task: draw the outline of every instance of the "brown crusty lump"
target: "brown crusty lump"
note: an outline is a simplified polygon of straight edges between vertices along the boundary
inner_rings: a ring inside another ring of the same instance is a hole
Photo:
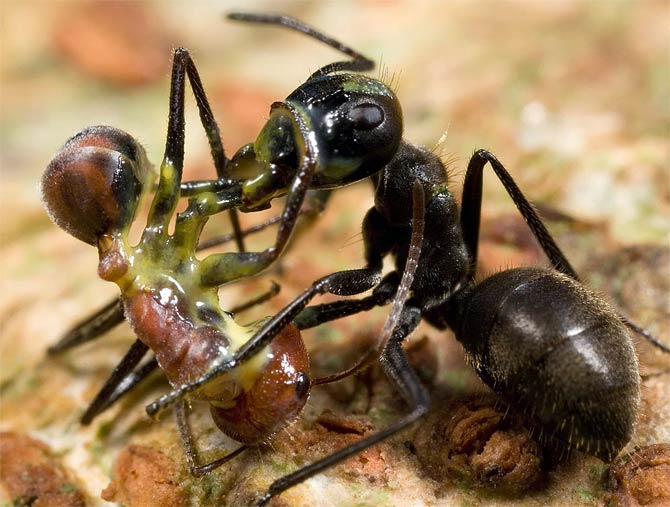
[[[670,505],[670,444],[664,443],[644,447],[637,450],[616,460],[608,472],[608,486],[611,491],[606,499],[606,506],[611,507],[662,507]]]
[[[160,451],[147,446],[135,445],[129,445],[122,449],[116,459],[114,467],[114,478],[100,496],[105,500],[120,503],[127,507],[182,507],[188,503],[186,495],[179,477],[179,467],[171,458]]]
[[[11,500],[11,505],[18,506],[45,507],[84,507],[86,503],[84,495],[80,492],[78,486],[71,481],[69,473],[47,445],[26,435],[10,432],[1,432],[0,437],[0,482]]]
[[[544,477],[542,451],[540,445],[529,436],[528,431],[515,421],[508,420],[496,407],[483,400],[469,400],[431,413],[419,428],[413,441],[417,457],[425,473],[439,482],[447,480],[463,480],[475,487],[496,489],[500,493],[517,495],[536,487]]]

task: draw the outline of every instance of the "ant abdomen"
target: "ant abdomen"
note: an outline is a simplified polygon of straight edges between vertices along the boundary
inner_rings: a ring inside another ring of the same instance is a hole
[[[450,325],[463,345],[469,358],[480,377],[505,400],[525,413],[544,439],[570,449],[577,449],[610,462],[631,438],[640,399],[640,382],[637,358],[627,330],[613,309],[592,292],[571,278],[556,271],[536,268],[521,268],[501,272],[489,278],[452,302],[457,309],[450,316]]]
[[[212,418],[221,431],[230,437],[244,443],[253,443],[261,441],[290,423],[301,411],[308,398],[311,385],[309,359],[299,329],[294,325],[289,323],[264,351],[259,352],[254,359],[194,392],[192,398],[210,403]],[[192,311],[188,300],[172,286],[166,285],[153,293],[146,289],[131,292],[126,295],[125,314],[139,339],[155,353],[158,363],[172,385],[176,387],[191,382],[207,372],[212,365],[231,357],[234,350],[247,341],[264,321],[256,322],[249,326],[240,326],[229,320],[212,305],[206,315],[206,321]],[[201,310],[208,307],[204,302],[206,295],[202,293],[196,306]]]
[[[100,236],[123,228],[132,222],[138,201],[146,182],[151,177],[151,166],[141,145],[130,135],[118,129],[107,126],[94,126],[82,130],[67,141],[48,166],[43,176],[41,187],[43,200],[50,215],[56,224],[75,237],[95,246]]]
[[[239,383],[243,388],[242,393],[226,404],[212,402],[210,409],[213,420],[222,432],[241,443],[253,443],[263,440],[276,433],[291,422],[299,414],[307,400],[311,385],[309,373],[309,359],[298,329],[292,324],[285,328],[269,346],[266,363],[252,383],[241,377]]]

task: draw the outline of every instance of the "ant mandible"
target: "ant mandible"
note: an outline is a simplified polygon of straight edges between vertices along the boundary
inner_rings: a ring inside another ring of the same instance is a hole
[[[274,482],[258,505],[264,505],[274,496],[409,426],[429,410],[429,395],[408,362],[401,344],[423,319],[439,329],[450,328],[462,344],[475,371],[502,399],[523,412],[546,441],[564,448],[581,451],[610,462],[630,440],[640,400],[640,380],[636,354],[626,326],[666,353],[670,350],[643,329],[633,323],[580,283],[579,277],[504,166],[488,150],[476,150],[467,167],[460,210],[448,187],[446,167],[434,153],[402,140],[395,146],[391,160],[378,161],[371,177],[375,186],[375,203],[363,220],[366,268],[337,272],[321,278],[270,320],[228,360],[147,406],[151,415],[251,360],[288,326],[310,327],[388,303],[395,293],[394,306],[401,310],[373,349],[352,367],[318,383],[330,382],[356,372],[378,357],[388,378],[411,407],[411,413],[385,429]],[[553,269],[529,267],[501,271],[479,283],[475,281],[482,195],[483,170],[489,163],[552,264]],[[329,73],[346,69],[333,66],[302,91],[318,94],[323,83],[334,80],[346,83],[353,75]],[[353,295],[372,289],[371,297],[306,307],[318,294]],[[382,279],[382,260],[389,254],[395,258],[395,270]],[[247,16],[248,20],[286,25],[276,17]],[[387,112],[376,114],[372,103],[366,116],[388,120]],[[417,194],[425,197],[425,208],[416,212]],[[409,253],[421,248],[418,260]],[[418,221],[422,238],[416,239]],[[330,111],[323,111],[324,118],[330,118]],[[409,296],[398,295],[409,289]]]

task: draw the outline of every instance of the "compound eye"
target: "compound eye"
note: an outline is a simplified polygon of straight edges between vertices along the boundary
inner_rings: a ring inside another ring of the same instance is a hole
[[[372,130],[381,124],[384,120],[384,113],[381,107],[374,104],[359,104],[348,111],[348,118],[353,122],[353,128],[359,130]]]

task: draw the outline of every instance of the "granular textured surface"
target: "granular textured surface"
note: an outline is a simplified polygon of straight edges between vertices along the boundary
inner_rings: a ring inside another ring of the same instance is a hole
[[[627,456],[623,456],[614,463],[608,474],[608,486],[612,491],[607,497],[607,505],[614,507],[634,507],[638,506],[661,507],[670,504],[670,444],[657,444],[638,449]]]
[[[96,248],[73,239],[50,222],[39,200],[38,181],[51,158],[69,136],[89,125],[110,124],[138,137],[153,164],[159,164],[165,144],[171,48],[190,49],[218,120],[227,155],[255,139],[274,100],[282,100],[317,67],[342,58],[331,49],[279,28],[242,26],[221,19],[221,4],[194,2],[102,3],[0,2],[1,100],[0,275],[0,430],[6,432],[1,445],[18,446],[45,466],[41,481],[23,481],[8,473],[27,465],[13,454],[2,462],[0,505],[10,505],[19,495],[49,492],[72,505],[174,505],[246,507],[256,502],[272,481],[388,425],[408,411],[377,367],[332,385],[316,386],[302,414],[271,440],[244,453],[202,479],[189,477],[172,413],[151,422],[143,407],[168,389],[160,372],[84,428],[78,419],[135,338],[126,323],[90,344],[56,357],[46,357],[46,349],[82,318],[117,296],[118,288],[97,278]],[[356,2],[287,2],[269,7],[303,19],[383,64],[370,74],[391,82],[403,106],[405,138],[439,152],[449,169],[449,187],[459,199],[468,159],[476,148],[490,149],[509,169],[516,182],[547,219],[547,225],[586,284],[605,295],[617,308],[669,345],[670,326],[668,108],[668,30],[670,15],[667,2]],[[544,449],[516,418],[504,419],[505,410],[465,363],[452,334],[421,325],[409,340],[409,356],[433,399],[433,412],[413,427],[290,490],[271,502],[272,507],[437,506],[593,507],[632,498],[641,505],[664,505],[667,446],[670,441],[670,358],[634,336],[642,373],[642,406],[633,438],[612,468],[596,458],[577,453],[559,460]],[[277,298],[238,317],[245,323],[275,313],[316,279],[336,270],[363,266],[360,224],[373,199],[366,182],[336,191],[321,217],[303,221],[282,260],[262,275],[221,289],[222,308],[230,308],[266,291],[273,279],[283,286]],[[543,255],[493,173],[485,171],[479,277],[513,266],[547,264]],[[383,308],[303,333],[316,378],[353,365],[379,334],[389,309]],[[211,178],[215,173],[191,93],[187,88],[185,180]],[[240,445],[219,433],[205,405],[194,403],[191,423],[202,462],[217,459]],[[241,215],[243,226],[249,227],[281,212],[279,200],[269,211]],[[204,239],[229,230],[229,218],[216,216],[205,226]],[[248,237],[248,249],[262,250],[272,243],[276,229]],[[248,11],[267,11],[269,3],[239,2]]]
[[[179,507],[187,504],[187,498],[182,486],[183,482],[179,480],[179,468],[173,460],[158,450],[150,447],[135,445],[130,445],[121,450],[115,461],[113,482],[100,494],[104,500],[116,502],[131,507],[150,507],[159,505],[163,507]]]
[[[77,486],[72,483],[71,473],[67,471],[61,462],[44,443],[23,435],[3,431],[0,436],[0,481],[3,485],[10,499],[13,506],[20,507],[24,506],[39,507],[82,507],[86,505],[85,497]]]

